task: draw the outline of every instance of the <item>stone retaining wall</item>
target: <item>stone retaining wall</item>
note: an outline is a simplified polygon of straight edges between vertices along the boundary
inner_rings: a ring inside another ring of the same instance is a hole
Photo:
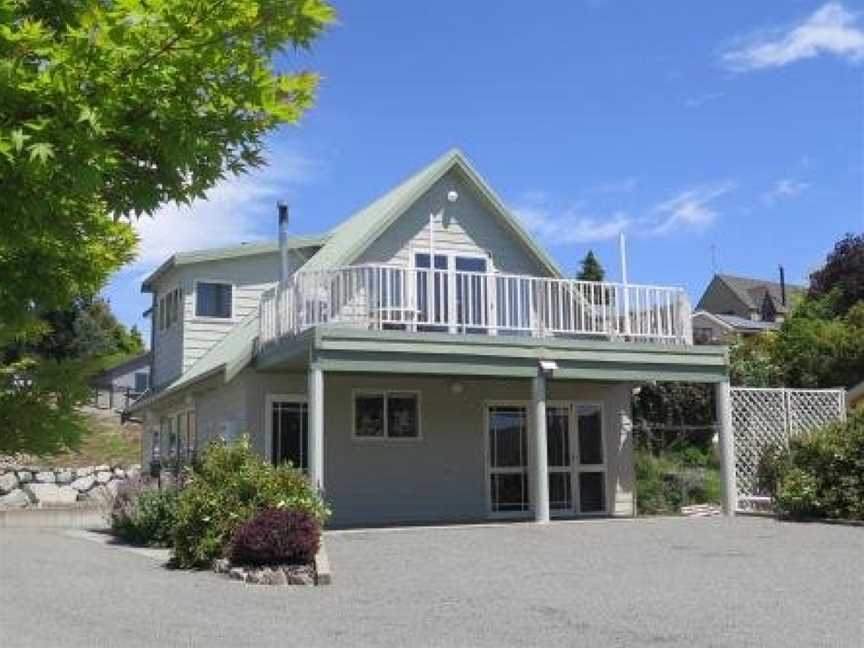
[[[73,468],[48,468],[41,466],[10,464],[0,464],[0,510],[13,508],[74,506],[81,502],[100,503],[108,501],[116,494],[119,487],[126,479],[140,475],[140,465],[104,465]]]

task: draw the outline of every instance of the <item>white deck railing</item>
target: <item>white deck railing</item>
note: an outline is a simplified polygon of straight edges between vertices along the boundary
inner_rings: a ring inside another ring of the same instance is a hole
[[[322,324],[337,324],[356,328],[503,335],[578,337],[680,344],[692,344],[689,301],[681,288],[544,278],[520,275],[406,268],[381,265],[364,265],[324,271],[298,273],[287,282],[264,293],[260,303],[259,346]]]

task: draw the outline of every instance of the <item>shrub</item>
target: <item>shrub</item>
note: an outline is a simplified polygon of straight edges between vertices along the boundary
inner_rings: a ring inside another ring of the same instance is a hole
[[[171,544],[176,506],[176,491],[162,491],[150,486],[140,479],[130,479],[120,487],[113,502],[110,518],[112,533],[127,542],[140,545],[167,546]]]
[[[774,460],[776,474],[774,495],[778,512],[791,518],[818,517],[864,520],[864,412],[860,411],[851,415],[846,422],[832,424],[791,440],[788,452]]]
[[[232,563],[252,566],[287,564],[306,564],[312,561],[319,548],[321,531],[320,525],[314,517],[306,512],[287,509],[267,509],[250,520],[239,525],[234,533],[229,549],[229,553]]]
[[[251,447],[248,438],[244,437],[236,444],[229,446],[220,441],[213,443],[193,470],[186,470],[183,489],[179,493],[173,537],[175,562],[184,567],[203,565],[223,555],[237,527],[265,509],[289,509],[306,513],[321,526],[330,513],[312,485],[302,472],[287,465],[275,467],[259,457]]]
[[[637,449],[635,455],[636,489],[638,514],[666,514],[677,513],[682,506],[693,504],[719,502],[721,490],[719,471],[716,465],[716,459],[711,452],[685,446],[685,449],[656,456],[646,449]]]

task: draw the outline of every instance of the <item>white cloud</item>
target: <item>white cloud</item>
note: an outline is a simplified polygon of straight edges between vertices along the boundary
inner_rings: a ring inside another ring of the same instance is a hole
[[[545,205],[520,206],[514,210],[525,226],[538,237],[548,243],[559,244],[584,243],[612,239],[629,226],[631,219],[623,212],[616,212],[605,219],[582,214],[578,207],[571,207],[557,213]]]
[[[809,187],[809,183],[787,178],[776,181],[769,191],[763,193],[762,198],[763,203],[768,207],[772,207],[779,201],[785,199],[790,199],[798,196]]]
[[[652,211],[654,217],[650,220],[652,233],[660,234],[680,229],[703,229],[714,221],[718,213],[712,203],[717,199],[730,191],[734,188],[733,183],[726,181],[707,185],[701,186],[682,191],[673,197],[656,205]]]
[[[840,2],[829,2],[798,24],[790,28],[760,33],[747,38],[740,46],[726,51],[722,56],[723,65],[732,71],[745,71],[784,66],[791,63],[825,54],[834,55],[854,63],[864,61],[864,30],[859,24],[859,15],[848,11]]]
[[[143,216],[133,224],[141,239],[136,261],[125,270],[146,273],[176,252],[238,244],[242,242],[276,237],[275,201],[286,196],[292,187],[310,181],[318,165],[312,160],[295,153],[281,151],[273,157],[270,165],[247,174],[225,179],[208,192],[206,199],[196,200],[189,206],[165,205],[152,217]]]

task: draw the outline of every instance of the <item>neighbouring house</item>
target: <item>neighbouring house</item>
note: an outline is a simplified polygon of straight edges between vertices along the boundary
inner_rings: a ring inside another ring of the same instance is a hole
[[[279,209],[279,241],[174,255],[144,281],[143,290],[153,295],[153,390],[132,407],[145,424],[145,453],[186,460],[218,436],[230,441],[246,433],[261,455],[276,463],[288,460],[305,469],[332,505],[334,526],[437,521],[588,515],[631,516],[634,512],[634,465],[630,415],[633,386],[643,381],[687,381],[717,384],[722,444],[729,437],[727,356],[724,348],[692,345],[689,302],[681,289],[569,280],[459,151],[449,152],[320,237],[289,237],[287,207]],[[725,466],[731,471],[731,446],[726,445]]]
[[[150,352],[145,352],[114,366],[104,370],[95,376],[91,383],[94,390],[94,405],[98,408],[125,411],[129,405],[143,395],[149,387],[150,381],[150,370],[151,356]]]
[[[714,276],[702,296],[692,317],[693,339],[698,344],[729,343],[741,338],[767,331],[777,330],[788,312],[792,301],[805,293],[806,287],[787,284],[781,267],[779,282],[720,274]]]
[[[850,410],[858,408],[864,409],[864,380],[848,389],[846,398],[848,407]]]

